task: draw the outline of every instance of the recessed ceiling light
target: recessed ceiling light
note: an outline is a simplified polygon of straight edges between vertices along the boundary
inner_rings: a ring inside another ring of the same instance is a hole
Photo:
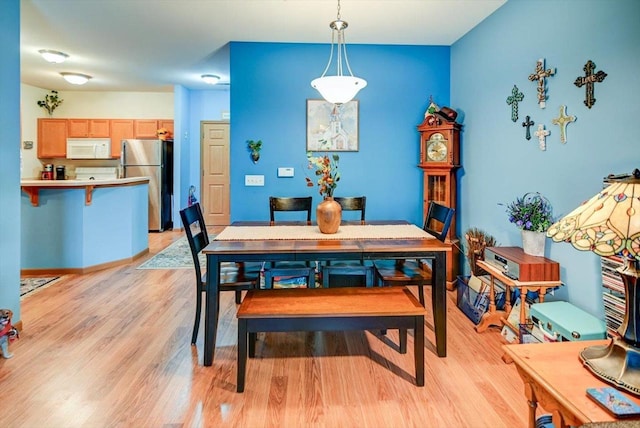
[[[93,77],[85,74],[77,73],[61,72],[62,77],[68,82],[72,84],[78,85],[82,85],[86,83],[87,83],[88,80],[92,78]]]
[[[61,63],[65,61],[69,56],[69,55],[59,51],[42,49],[38,51],[45,60],[51,63]]]
[[[202,80],[206,82],[208,84],[214,85],[218,83],[220,79],[220,76],[215,75],[211,74],[204,74],[202,75],[201,76]]]

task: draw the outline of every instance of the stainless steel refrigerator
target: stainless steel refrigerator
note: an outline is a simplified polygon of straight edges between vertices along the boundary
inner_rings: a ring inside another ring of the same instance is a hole
[[[121,162],[124,177],[149,177],[149,222],[148,227],[150,231],[162,231],[173,228],[172,215],[173,171],[173,140],[164,141],[157,139],[128,139],[121,142]]]

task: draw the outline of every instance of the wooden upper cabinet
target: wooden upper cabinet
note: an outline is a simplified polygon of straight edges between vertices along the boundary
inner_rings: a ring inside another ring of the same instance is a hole
[[[158,128],[164,128],[168,130],[170,134],[171,138],[173,138],[174,132],[174,124],[173,120],[159,120],[158,123]]]
[[[121,154],[121,143],[123,139],[130,139],[135,138],[134,129],[134,120],[130,119],[112,119],[110,124],[111,128],[111,158],[119,158]]]
[[[62,158],[66,157],[67,119],[38,119],[38,137],[37,152],[38,158]]]
[[[106,138],[110,137],[110,119],[67,119],[68,137],[73,138]]]
[[[134,132],[135,138],[142,139],[153,139],[158,138],[157,129],[164,128],[170,131],[172,136],[174,127],[173,124],[173,120],[164,119],[160,120],[148,119],[140,119],[134,121]]]
[[[158,122],[157,120],[134,120],[134,130],[135,138],[142,139],[150,139],[157,138]]]

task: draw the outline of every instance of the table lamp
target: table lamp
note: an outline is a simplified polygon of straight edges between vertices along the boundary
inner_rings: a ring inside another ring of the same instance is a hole
[[[574,247],[583,251],[592,251],[601,256],[619,255],[625,263],[618,271],[622,278],[626,295],[624,320],[617,331],[621,337],[613,337],[608,345],[588,347],[581,351],[580,357],[586,367],[602,380],[636,395],[640,395],[640,298],[638,291],[640,268],[640,170],[635,169],[631,175],[608,177],[610,185],[554,224],[549,228],[547,235],[557,242],[564,241],[571,242]]]

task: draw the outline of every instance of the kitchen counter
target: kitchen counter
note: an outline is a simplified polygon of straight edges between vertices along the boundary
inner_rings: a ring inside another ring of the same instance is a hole
[[[97,187],[104,187],[145,184],[149,182],[149,178],[145,177],[133,177],[131,178],[110,179],[102,180],[47,180],[33,179],[21,180],[21,187],[23,191],[29,195],[33,206],[39,206],[39,190],[42,189],[81,188],[85,188],[85,204],[90,206],[92,199],[93,189]]]
[[[21,274],[51,274],[84,273],[130,262],[148,252],[148,203],[149,179],[145,177],[98,180],[21,180]]]

